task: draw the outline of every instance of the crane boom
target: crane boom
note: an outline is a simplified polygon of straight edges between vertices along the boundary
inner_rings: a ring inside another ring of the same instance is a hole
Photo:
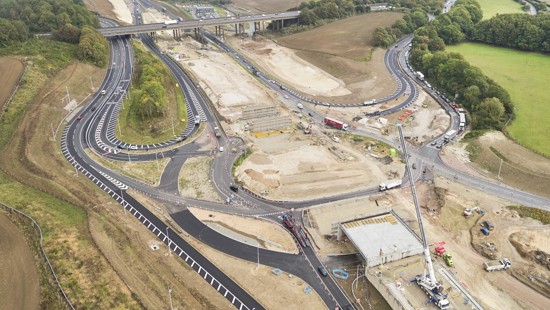
[[[417,282],[423,290],[430,293],[433,300],[441,310],[449,307],[449,303],[445,295],[441,293],[442,289],[441,286],[436,279],[428,243],[427,242],[423,225],[420,208],[417,196],[413,177],[409,163],[409,158],[401,125],[398,125],[398,132],[403,152],[403,156],[406,166],[406,172],[408,175],[409,181],[417,218],[424,251],[425,258],[428,269],[428,279],[425,273],[421,278],[417,278]]]

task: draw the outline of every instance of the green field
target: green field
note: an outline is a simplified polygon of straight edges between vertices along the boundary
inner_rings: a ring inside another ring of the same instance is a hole
[[[550,96],[550,56],[530,52],[526,52],[474,43],[464,43],[456,46],[447,46],[447,51],[460,53],[474,66],[481,68],[486,75],[494,80],[508,91],[515,106],[516,118],[507,128],[512,137],[519,143],[546,156],[550,156],[550,145],[548,138],[550,134],[550,123],[547,119],[550,115],[550,105],[547,100]]]
[[[499,14],[516,13],[525,13],[521,8],[520,4],[511,0],[476,0],[480,5],[483,12],[483,19],[488,19],[494,16],[498,13]]]

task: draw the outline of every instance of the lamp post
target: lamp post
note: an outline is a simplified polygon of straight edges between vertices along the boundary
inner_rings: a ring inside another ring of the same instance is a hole
[[[169,286],[168,290],[169,296],[170,305],[170,309],[173,310],[173,307],[171,295],[172,290]]]

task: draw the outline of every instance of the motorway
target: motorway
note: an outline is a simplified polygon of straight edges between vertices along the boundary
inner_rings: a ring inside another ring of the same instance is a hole
[[[108,193],[187,262],[216,289],[239,309],[262,309],[261,304],[214,266],[183,239],[173,232],[168,239],[169,227],[127,193],[125,189],[132,188],[161,201],[171,210],[174,221],[187,232],[214,248],[240,258],[256,263],[258,252],[260,263],[280,269],[301,277],[320,295],[328,308],[350,304],[349,300],[331,277],[319,277],[316,268],[322,264],[312,247],[301,248],[298,255],[271,251],[248,246],[228,238],[208,228],[191,214],[185,207],[194,206],[227,212],[227,205],[180,197],[177,191],[177,173],[188,157],[197,156],[214,156],[211,179],[221,196],[230,199],[232,213],[251,216],[260,216],[280,223],[279,215],[293,208],[297,210],[295,216],[300,220],[299,209],[327,202],[378,194],[377,188],[337,196],[297,202],[267,200],[243,189],[235,193],[228,189],[231,182],[231,167],[238,156],[246,149],[239,137],[228,137],[224,134],[216,140],[226,149],[236,148],[238,152],[198,151],[197,145],[185,140],[215,126],[220,127],[214,110],[202,96],[191,79],[178,63],[158,50],[153,41],[147,35],[139,35],[141,41],[164,62],[176,78],[187,103],[188,124],[184,131],[168,141],[149,145],[128,144],[117,139],[115,135],[117,117],[123,99],[128,89],[132,72],[132,45],[127,37],[111,38],[111,65],[100,89],[106,91],[105,95],[97,94],[92,98],[91,103],[80,112],[82,119],[72,118],[63,132],[61,147],[64,155],[75,168]],[[439,150],[429,145],[420,148],[410,148],[413,161],[430,168],[439,175],[487,192],[522,204],[549,208],[549,200],[488,180],[476,178],[448,167],[439,159]],[[397,88],[389,97],[377,99],[377,103],[395,101],[396,105],[386,111],[378,111],[377,115],[389,114],[404,108],[416,100],[419,90],[406,58],[411,38],[407,37],[387,51],[384,62],[396,81]],[[163,157],[174,158],[162,175],[159,187],[152,187],[107,169],[96,163],[84,152],[85,148],[110,159],[122,161],[148,161]],[[326,104],[303,96],[252,67],[248,61],[212,34],[202,31],[205,37],[225,50],[267,86],[282,94],[312,105]],[[454,110],[431,89],[425,88],[452,116],[452,128],[459,128]],[[370,132],[354,130],[356,134],[367,135],[399,148],[399,142]],[[422,168],[413,171],[415,180],[420,177]],[[321,115],[311,114],[318,122],[322,119]],[[113,23],[105,21],[110,28],[116,28]],[[352,107],[364,104],[359,103],[341,107]],[[195,125],[196,115],[202,125]],[[305,107],[306,111],[315,112],[309,107]]]

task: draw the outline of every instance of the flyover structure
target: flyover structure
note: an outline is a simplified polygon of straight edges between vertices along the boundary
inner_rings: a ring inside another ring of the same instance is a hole
[[[267,14],[243,16],[193,20],[187,21],[183,21],[173,24],[160,23],[131,25],[127,26],[111,27],[102,28],[98,29],[98,32],[107,37],[127,35],[133,35],[143,33],[148,33],[166,30],[175,30],[196,29],[208,26],[215,26],[217,30],[224,25],[235,25],[236,32],[244,30],[244,24],[249,23],[254,23],[255,30],[259,30],[260,22],[273,21],[276,29],[282,29],[285,25],[285,21],[297,19],[300,15],[300,11],[289,11],[291,12],[271,13]]]

